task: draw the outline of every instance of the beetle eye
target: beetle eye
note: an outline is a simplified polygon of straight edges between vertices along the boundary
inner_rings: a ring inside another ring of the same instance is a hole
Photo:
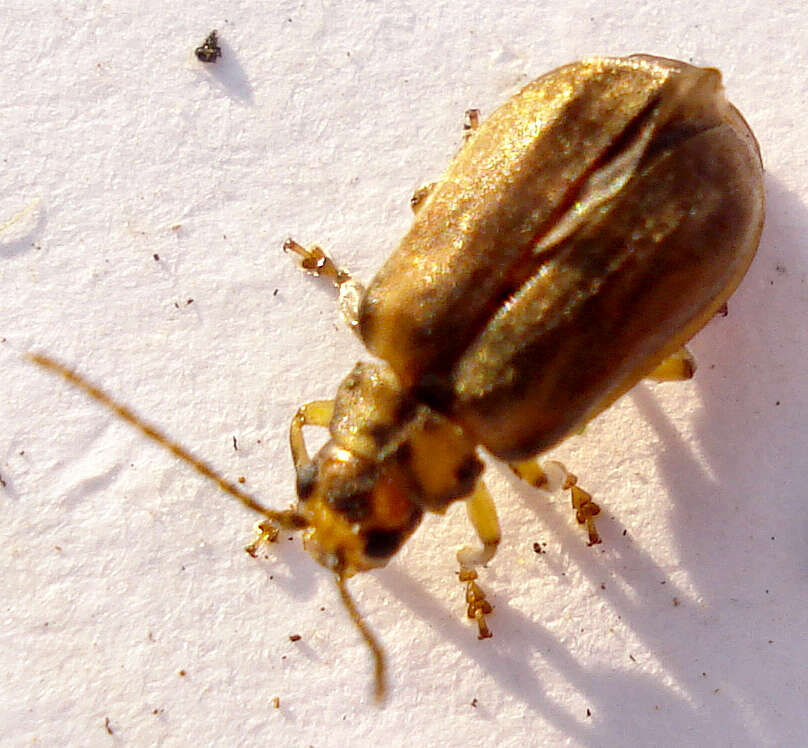
[[[296,485],[297,494],[300,501],[306,501],[311,495],[315,486],[318,473],[317,464],[311,463],[302,467],[297,470]]]
[[[371,558],[385,558],[394,555],[406,537],[400,531],[390,530],[380,530],[376,529],[368,532],[365,538],[365,555]]]

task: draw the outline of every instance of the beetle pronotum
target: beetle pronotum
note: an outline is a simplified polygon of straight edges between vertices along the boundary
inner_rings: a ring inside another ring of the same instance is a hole
[[[384,695],[384,654],[347,593],[346,578],[386,564],[418,525],[425,511],[440,512],[462,498],[483,547],[458,552],[470,611],[484,638],[490,606],[475,581],[474,568],[492,559],[501,537],[493,501],[481,480],[480,447],[508,463],[517,474],[538,486],[553,478],[570,489],[577,521],[587,527],[590,544],[600,542],[593,520],[600,509],[557,462],[545,470],[534,458],[577,430],[645,376],[663,380],[690,378],[696,365],[683,345],[719,310],[743,277],[757,249],[764,216],[762,165],[755,137],[737,110],[724,98],[719,71],[639,54],[628,58],[592,58],[557,69],[529,84],[481,124],[471,112],[468,136],[442,178],[413,195],[414,225],[366,290],[316,246],[307,249],[290,239],[284,247],[300,256],[303,269],[330,279],[339,290],[342,314],[379,362],[357,364],[341,384],[335,399],[302,405],[292,420],[289,439],[297,477],[298,505],[288,511],[272,511],[77,374],[47,356],[33,353],[31,360],[63,375],[264,517],[257,542],[273,539],[280,528],[302,530],[309,552],[334,574],[344,605],[375,656],[377,697]],[[302,435],[304,426],[328,427],[331,439],[311,458]]]

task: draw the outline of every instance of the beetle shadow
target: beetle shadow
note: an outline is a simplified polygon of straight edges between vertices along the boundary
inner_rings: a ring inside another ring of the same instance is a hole
[[[389,567],[379,579],[383,586],[409,608],[414,614],[440,631],[441,635],[489,674],[503,691],[507,692],[545,719],[574,742],[587,745],[609,733],[624,737],[627,733],[625,721],[627,703],[653,702],[667,705],[685,713],[689,724],[696,729],[707,729],[713,716],[695,708],[685,698],[660,682],[659,678],[644,672],[620,673],[609,667],[594,669],[583,666],[568,646],[545,627],[512,608],[506,600],[494,598],[496,635],[485,641],[478,641],[473,628],[447,616],[444,605],[416,581],[395,567]],[[547,693],[540,672],[558,671],[580,696],[581,712],[575,715],[558,702],[556,694]],[[633,743],[650,745],[659,738],[660,724],[657,720],[643,731],[638,723],[632,722],[631,734]],[[594,717],[591,725],[582,720],[587,708]],[[541,657],[541,665],[536,665],[536,657]]]
[[[602,595],[643,648],[661,664],[665,678],[685,694],[685,701],[656,678],[656,690],[669,716],[676,715],[670,729],[702,725],[709,735],[721,724],[722,741],[782,744],[792,741],[794,726],[805,722],[797,696],[781,698],[773,709],[771,694],[782,690],[782,683],[801,681],[799,652],[807,650],[803,643],[807,522],[801,499],[799,467],[804,462],[801,430],[808,417],[800,374],[807,370],[808,333],[794,313],[794,301],[805,295],[806,272],[802,243],[808,229],[808,212],[796,196],[768,177],[769,215],[758,256],[738,294],[730,300],[730,318],[713,320],[692,346],[703,372],[694,380],[700,400],[692,437],[685,442],[647,384],[633,389],[630,399],[659,437],[658,469],[666,491],[665,516],[659,519],[669,528],[677,556],[677,585],[651,555],[628,539],[623,542],[618,522],[606,515],[599,525],[606,544],[600,553],[584,552],[578,531],[569,520],[568,510],[547,512],[535,500],[536,493],[525,486],[516,490],[566,548],[570,559],[594,588],[603,578],[614,579]],[[619,715],[627,694],[636,693],[640,703],[648,703],[646,676],[611,676],[605,684],[589,673],[591,691],[583,695],[608,705],[609,716]],[[633,712],[630,733],[639,744],[647,724],[648,743],[659,740],[661,725],[653,715],[655,727]],[[599,725],[598,738],[620,742],[627,730],[616,720]],[[608,512],[611,497],[597,497]],[[788,553],[772,546],[779,536]],[[777,508],[764,499],[777,495]],[[765,561],[753,552],[766,550]],[[784,529],[782,517],[791,518]]]
[[[808,525],[800,487],[804,473],[804,424],[808,422],[805,373],[808,369],[808,333],[797,305],[806,303],[806,274],[805,237],[808,233],[808,211],[797,196],[769,175],[766,180],[768,214],[759,252],[738,294],[729,301],[729,318],[714,320],[694,342],[693,350],[703,369],[694,380],[701,402],[695,418],[692,444],[683,443],[646,388],[637,391],[633,401],[666,445],[657,458],[660,472],[671,498],[669,522],[689,577],[710,612],[713,636],[692,630],[693,649],[684,665],[696,658],[708,665],[735,694],[737,725],[755,723],[758,734],[747,739],[783,744],[793,742],[795,726],[807,723],[799,698],[781,695],[773,709],[771,695],[782,689],[782,683],[802,681],[801,664],[808,653],[804,641]]]
[[[789,744],[796,724],[804,723],[797,696],[772,702],[784,683],[799,683],[802,658],[792,655],[806,650],[798,631],[804,626],[806,546],[808,528],[795,469],[804,462],[800,426],[808,421],[808,407],[794,372],[807,372],[808,331],[794,312],[795,299],[805,298],[806,278],[803,239],[808,233],[808,212],[796,196],[768,176],[768,218],[758,255],[740,291],[729,301],[729,317],[714,319],[692,344],[701,369],[694,382],[700,401],[692,436],[685,441],[656,398],[654,388],[674,385],[638,385],[629,397],[659,438],[658,469],[668,496],[660,519],[669,529],[677,557],[675,579],[608,514],[610,504],[619,510],[619,497],[599,497],[605,512],[599,526],[605,545],[587,549],[581,531],[571,520],[566,500],[548,508],[534,489],[513,480],[517,496],[540,517],[541,525],[565,547],[566,563],[572,563],[594,589],[609,581],[600,594],[634,640],[638,650],[658,663],[654,668],[585,667],[566,643],[495,596],[494,639],[480,643],[461,622],[449,623],[442,603],[394,567],[378,578],[420,618],[427,620],[495,679],[500,686],[574,740],[623,745],[628,734],[633,744],[656,744],[665,736],[680,735],[684,724],[691,735],[720,735],[723,742]],[[545,693],[535,657],[565,677],[594,715],[592,726]],[[751,553],[780,535],[791,549],[784,581],[782,551],[762,563]],[[549,575],[562,569],[550,554],[540,554]],[[793,622],[791,630],[776,626],[781,645],[773,640],[773,618]],[[775,515],[760,498],[779,496]],[[782,517],[790,517],[788,530],[782,527]]]

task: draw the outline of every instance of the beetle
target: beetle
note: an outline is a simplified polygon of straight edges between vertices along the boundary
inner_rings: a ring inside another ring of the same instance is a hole
[[[764,218],[763,168],[758,145],[745,120],[724,96],[719,71],[664,58],[636,55],[624,58],[591,58],[558,68],[530,83],[482,123],[471,109],[466,139],[442,178],[413,195],[414,224],[366,289],[316,245],[306,248],[290,238],[283,247],[299,256],[302,269],[329,279],[338,290],[342,315],[377,360],[358,363],[341,383],[334,399],[309,402],[297,411],[290,426],[290,446],[296,474],[297,504],[286,512],[267,509],[207,465],[85,379],[47,356],[32,353],[31,358],[74,382],[263,516],[251,553],[283,529],[302,530],[305,546],[335,577],[344,605],[374,654],[377,697],[385,691],[384,654],[346,589],[351,575],[386,565],[417,527],[425,512],[443,513],[454,501],[463,500],[482,547],[460,549],[458,556],[471,617],[478,621],[480,638],[490,635],[485,618],[492,608],[477,583],[475,567],[490,562],[501,539],[493,500],[481,479],[480,448],[508,463],[517,474],[537,486],[563,485],[570,490],[577,521],[587,528],[590,544],[601,542],[594,521],[600,508],[560,463],[539,464],[535,458],[580,429],[641,379],[674,380],[692,377],[696,364],[684,344],[716,314],[741,281],[757,250]],[[306,425],[328,428],[330,440],[312,457],[302,434]]]

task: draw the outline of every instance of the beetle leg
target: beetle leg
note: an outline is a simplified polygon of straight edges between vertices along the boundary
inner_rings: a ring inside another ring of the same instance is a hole
[[[311,401],[300,407],[293,418],[290,427],[289,439],[295,470],[298,476],[311,464],[311,459],[306,446],[303,431],[304,426],[313,426],[328,427],[333,415],[334,405],[334,400]],[[264,544],[274,543],[279,534],[279,525],[270,519],[263,519],[256,524],[257,537],[245,547],[245,551],[253,557],[257,556],[260,547]]]
[[[523,461],[509,463],[511,470],[519,477],[535,487],[552,493],[560,489],[570,489],[572,506],[578,523],[586,526],[590,546],[601,542],[594,519],[600,512],[600,506],[592,500],[592,495],[577,485],[577,477],[568,471],[563,464],[557,461],[549,461],[542,465],[535,458]]]
[[[476,621],[478,625],[478,639],[490,638],[492,634],[487,625],[486,616],[493,611],[493,607],[486,598],[485,594],[476,581],[478,574],[473,568],[460,565],[459,580],[466,585],[465,599],[467,604],[467,614],[468,618]]]
[[[299,265],[306,272],[312,275],[329,279],[338,291],[338,307],[341,315],[346,324],[354,331],[358,331],[359,307],[364,291],[362,284],[355,280],[348,271],[337,267],[333,260],[317,244],[306,248],[293,239],[289,237],[283,244],[284,251],[295,253],[300,258]]]
[[[479,640],[493,636],[487,625],[486,616],[492,612],[493,608],[486,598],[485,593],[477,583],[477,571],[471,567],[485,564],[492,559],[496,552],[501,538],[501,532],[495,505],[488,490],[482,481],[478,481],[472,493],[466,500],[467,515],[482,544],[482,548],[462,547],[456,555],[460,565],[459,580],[466,585],[465,597],[467,606],[467,617],[477,622]]]
[[[303,427],[308,426],[317,426],[327,428],[333,416],[334,410],[334,400],[319,400],[307,403],[299,408],[292,420],[289,433],[290,445],[295,469],[298,474],[312,463],[303,436]]]
[[[473,108],[466,110],[464,117],[463,131],[464,133],[464,140],[468,140],[474,132],[479,127],[480,115],[480,109]]]
[[[692,353],[684,346],[683,346],[665,359],[653,370],[645,377],[658,382],[671,381],[680,381],[692,378],[696,369],[696,362]]]
[[[417,214],[423,204],[435,186],[437,182],[430,182],[416,189],[413,193],[410,199],[410,206],[413,213]]]
[[[475,549],[469,546],[465,546],[458,551],[457,556],[458,561],[463,567],[483,565],[492,559],[496,552],[501,538],[501,531],[495,505],[488,490],[482,481],[478,481],[472,493],[466,500],[467,513],[470,521],[482,544],[481,548]]]

